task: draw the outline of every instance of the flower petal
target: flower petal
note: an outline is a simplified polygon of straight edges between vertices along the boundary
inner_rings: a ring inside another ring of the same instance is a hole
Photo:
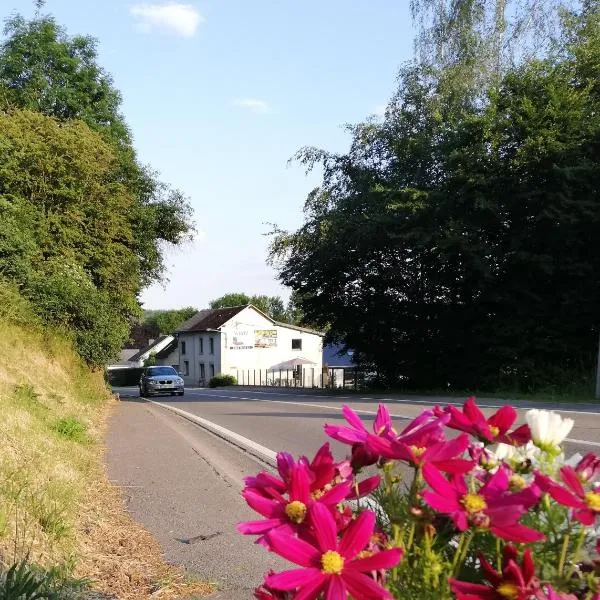
[[[319,579],[323,580],[324,576],[319,568],[308,568],[304,569],[295,569],[286,571],[265,577],[265,584],[269,587],[279,590],[293,590],[303,585],[311,584]]]
[[[237,531],[244,535],[255,535],[264,534],[273,529],[283,524],[282,519],[276,519],[263,520],[243,522],[237,524],[236,527]]]
[[[253,489],[254,488],[247,488],[241,493],[249,506],[254,510],[263,516],[269,518],[275,518],[281,516],[281,504],[271,498],[267,498]]]
[[[499,537],[508,541],[523,543],[529,543],[544,540],[545,538],[544,534],[536,530],[524,526],[518,523],[511,525],[496,526],[492,525],[490,528],[491,532]]]
[[[392,600],[391,594],[377,583],[371,578],[357,571],[345,570],[342,575],[345,584],[352,597],[357,599]]]
[[[346,592],[346,588],[343,582],[341,577],[335,575],[330,577],[329,576],[329,580],[326,593],[325,600],[346,600],[347,596]]]
[[[455,504],[457,503],[457,493],[455,487],[442,475],[440,471],[430,464],[425,464],[422,469],[422,473],[425,480],[432,489],[439,494]]]
[[[517,412],[511,405],[506,405],[502,407],[493,415],[487,421],[489,426],[496,427],[499,431],[501,435],[507,432],[515,421],[517,417]]]
[[[373,533],[375,521],[375,514],[369,510],[365,510],[346,529],[340,542],[338,552],[343,556],[345,560],[351,560],[361,551],[367,546]]]
[[[351,482],[346,482],[341,484],[337,485],[330,490],[324,493],[319,499],[319,503],[325,504],[327,505],[338,504],[348,497],[351,492],[352,486]]]
[[[379,570],[393,568],[399,564],[403,555],[403,550],[399,548],[393,548],[395,549],[386,550],[376,553],[369,557],[352,561],[347,563],[345,568],[349,570],[365,572],[377,571]]]
[[[316,548],[307,542],[291,535],[274,530],[267,534],[267,540],[272,550],[280,556],[292,562],[305,567],[317,567],[320,563],[321,552]]]
[[[377,414],[375,420],[373,424],[373,428],[375,435],[379,435],[391,427],[391,419],[389,411],[385,405],[380,403],[378,406]]]
[[[559,471],[563,480],[567,485],[575,494],[581,498],[585,498],[585,492],[583,487],[575,471],[572,467],[566,466]]]
[[[316,576],[311,582],[301,587],[294,597],[294,600],[315,600],[320,597],[320,595],[327,582],[328,577],[320,572],[320,576]]]
[[[335,520],[331,514],[330,510],[324,505],[319,502],[315,502],[311,507],[309,511],[309,517],[313,526],[314,534],[320,549],[324,553],[329,550],[333,550],[337,548],[337,529]]]

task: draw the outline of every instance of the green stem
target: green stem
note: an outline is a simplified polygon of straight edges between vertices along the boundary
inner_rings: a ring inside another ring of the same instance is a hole
[[[558,570],[559,576],[562,576],[564,568],[568,546],[570,539],[570,534],[567,534],[564,539],[561,551],[559,562]]]
[[[502,573],[502,564],[501,547],[501,543],[500,538],[496,537],[496,543],[497,565],[497,569],[498,573]]]
[[[581,527],[577,541],[575,549],[573,553],[572,564],[568,574],[567,579],[571,577],[575,570],[579,555],[585,539],[585,528]]]
[[[452,565],[452,572],[455,576],[457,574],[457,570],[465,539],[465,535],[461,533],[459,540],[455,553]]]

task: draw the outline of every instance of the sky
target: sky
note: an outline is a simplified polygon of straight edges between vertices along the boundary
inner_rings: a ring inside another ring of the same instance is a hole
[[[303,206],[308,192],[319,184],[319,172],[307,174],[302,166],[288,161],[302,146],[314,146],[334,152],[345,152],[351,140],[343,125],[358,122],[381,112],[395,90],[399,66],[413,56],[413,31],[407,0],[224,0],[124,2],[120,0],[47,0],[44,12],[52,13],[69,34],[90,34],[98,40],[99,62],[112,76],[123,97],[122,111],[131,129],[140,160],[159,172],[162,180],[185,193],[193,207],[197,233],[195,241],[174,249],[166,249],[167,282],[156,282],[141,294],[144,309],[162,309],[186,306],[205,307],[210,300],[229,292],[289,296],[289,291],[277,281],[276,273],[266,262],[271,222],[285,229],[296,229],[303,223]],[[35,10],[30,0],[0,0],[0,16],[17,11],[30,18]]]

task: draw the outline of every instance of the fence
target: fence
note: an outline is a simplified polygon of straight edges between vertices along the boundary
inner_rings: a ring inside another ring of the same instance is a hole
[[[296,368],[298,369],[280,370],[245,369],[237,371],[237,385],[242,386],[301,388],[339,389],[359,389],[363,384],[363,375],[357,368],[330,368],[326,370],[311,368]]]

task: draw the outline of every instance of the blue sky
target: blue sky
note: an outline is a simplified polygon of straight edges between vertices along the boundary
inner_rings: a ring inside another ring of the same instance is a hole
[[[141,295],[145,308],[205,307],[209,300],[230,291],[288,295],[265,262],[269,221],[286,228],[297,228],[302,222],[302,209],[307,193],[320,182],[317,172],[306,176],[301,165],[288,166],[288,159],[302,146],[313,145],[333,151],[345,151],[350,140],[342,125],[357,122],[380,110],[394,92],[399,65],[413,56],[413,32],[407,0],[203,0],[196,2],[123,2],[119,0],[48,0],[46,7],[69,32],[91,34],[99,40],[100,61],[124,96],[123,109],[141,160],[152,165],[164,179],[190,197],[199,233],[195,243],[167,252],[168,283],[153,285]],[[34,5],[26,0],[0,0],[3,17],[16,10],[30,17]]]

